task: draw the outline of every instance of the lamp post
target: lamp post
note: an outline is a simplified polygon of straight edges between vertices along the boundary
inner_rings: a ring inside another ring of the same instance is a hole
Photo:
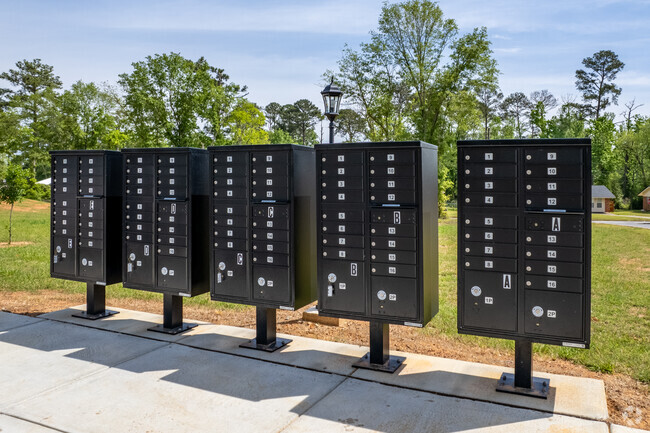
[[[331,82],[320,92],[323,98],[325,109],[324,115],[330,120],[329,129],[329,143],[334,143],[334,120],[339,114],[340,103],[342,98],[343,93],[338,86],[333,83],[333,76]]]

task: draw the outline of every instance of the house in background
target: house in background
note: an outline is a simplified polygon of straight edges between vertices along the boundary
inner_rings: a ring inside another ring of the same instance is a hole
[[[643,210],[647,212],[650,212],[650,186],[649,186],[638,195],[643,198]]]
[[[600,185],[592,185],[592,213],[597,213],[614,212],[614,200],[615,196],[606,186]]]

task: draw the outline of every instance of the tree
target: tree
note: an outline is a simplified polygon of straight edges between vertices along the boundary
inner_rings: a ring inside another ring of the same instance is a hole
[[[576,71],[576,88],[583,93],[583,100],[592,108],[595,119],[599,118],[604,110],[612,103],[616,105],[622,90],[614,84],[617,74],[623,69],[625,65],[612,50],[602,50],[589,57],[583,59],[582,63],[587,70],[581,69]]]
[[[481,113],[484,127],[484,139],[490,139],[490,125],[494,120],[498,112],[503,96],[496,86],[489,86],[479,90],[477,94],[477,101],[478,107]]]
[[[35,175],[45,174],[49,169],[49,161],[48,152],[52,140],[51,133],[57,127],[50,122],[56,111],[54,108],[57,97],[57,91],[62,85],[60,78],[54,74],[52,66],[42,63],[40,59],[24,60],[16,62],[16,68],[0,74],[0,79],[8,82],[11,87],[7,88],[0,88],[0,107],[2,111],[15,114],[19,125],[6,143],[8,147],[6,152],[12,155],[15,160],[23,162]]]
[[[353,142],[361,140],[364,136],[366,123],[360,114],[351,109],[341,109],[339,114],[334,123],[335,131],[337,134],[342,135],[347,142]]]
[[[277,126],[291,135],[294,140],[300,144],[307,145],[315,144],[318,140],[318,136],[314,130],[314,127],[321,117],[321,112],[319,108],[315,106],[312,102],[306,99],[301,99],[292,104],[287,104],[281,107],[280,114],[280,120]]]
[[[269,135],[263,128],[266,121],[263,113],[256,105],[242,98],[230,115],[229,119],[231,142],[234,144],[263,144],[268,143]]]
[[[6,174],[2,183],[0,186],[0,202],[5,202],[10,204],[9,224],[9,240],[8,244],[11,245],[12,239],[12,220],[14,205],[17,202],[21,201],[24,197],[28,188],[30,179],[34,179],[30,171],[26,170],[15,164],[10,164],[6,170]]]
[[[515,128],[517,138],[523,138],[526,130],[525,121],[531,107],[531,101],[521,92],[516,92],[507,96],[502,102],[501,107],[504,117],[513,121]]]
[[[282,107],[279,103],[275,102],[271,102],[264,108],[264,112],[266,116],[267,124],[268,122],[269,131],[273,131],[277,128],[279,123],[281,120],[281,113]]]
[[[546,89],[539,91],[535,91],[530,94],[530,110],[528,115],[530,124],[530,132],[531,137],[539,137],[548,138],[548,125],[546,115],[551,110],[557,107],[557,99],[547,90]]]

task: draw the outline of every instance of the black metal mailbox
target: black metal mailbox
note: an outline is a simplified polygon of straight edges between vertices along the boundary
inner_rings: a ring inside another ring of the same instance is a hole
[[[226,146],[210,147],[210,207],[211,211],[210,286],[212,300],[254,305],[258,307],[258,338],[246,346],[266,350],[275,350],[288,342],[275,337],[275,309],[296,309],[316,300],[315,202],[314,151],[311,147],[292,145],[267,145],[263,146]]]
[[[458,217],[458,329],[460,333],[516,340],[516,356],[523,358],[515,363],[525,371],[516,371],[514,386],[511,375],[503,375],[501,391],[514,392],[515,388],[528,388],[524,393],[543,397],[548,389],[548,381],[542,386],[531,382],[532,361],[530,347],[534,342],[584,348],[588,348],[590,343],[591,175],[591,143],[589,139],[533,139],[525,140],[458,141],[459,212]]]
[[[71,150],[69,151],[51,151],[51,252],[50,271],[52,277],[87,282],[87,311],[76,316],[91,319],[97,319],[116,313],[105,309],[105,286],[122,281],[121,268],[121,230],[120,217],[122,202],[122,161],[120,153],[115,151]]]
[[[207,292],[209,288],[208,266],[208,155],[206,150],[190,148],[155,148],[151,149],[126,149],[122,151],[124,163],[124,174],[123,178],[125,198],[123,213],[123,279],[125,287],[162,293],[165,295],[165,324],[152,330],[171,333],[177,333],[189,329],[190,325],[182,323],[182,297],[189,297]]]
[[[424,326],[438,311],[437,200],[437,147],[423,142],[386,142],[382,143],[347,143],[316,146],[317,185],[320,191],[318,203],[318,251],[319,315],[371,321],[371,353],[359,366],[393,371],[397,364],[388,359],[388,323],[416,326]],[[373,341],[377,341],[377,347],[373,347]]]

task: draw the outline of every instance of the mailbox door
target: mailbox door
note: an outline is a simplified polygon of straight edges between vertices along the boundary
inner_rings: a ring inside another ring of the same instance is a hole
[[[320,302],[322,302],[321,308],[330,311],[335,311],[349,313],[366,314],[366,304],[367,296],[364,263],[342,260],[335,260],[325,259],[321,261],[321,267],[319,275],[319,284],[321,291]]]
[[[154,265],[153,245],[149,243],[126,242],[126,275],[125,282],[140,285],[152,286],[155,284],[154,277],[155,272]]]
[[[66,275],[73,277],[76,275],[76,255],[75,238],[70,236],[53,236],[53,253],[52,257],[53,269],[53,273],[57,274]]]
[[[214,283],[213,292],[219,295],[247,299],[250,295],[250,285],[248,275],[248,271],[247,254],[243,251],[233,251],[215,250],[214,255]]]
[[[465,272],[462,312],[458,313],[464,317],[464,326],[489,329],[494,329],[512,332],[516,331],[517,325],[517,277],[515,273],[472,272]]]

